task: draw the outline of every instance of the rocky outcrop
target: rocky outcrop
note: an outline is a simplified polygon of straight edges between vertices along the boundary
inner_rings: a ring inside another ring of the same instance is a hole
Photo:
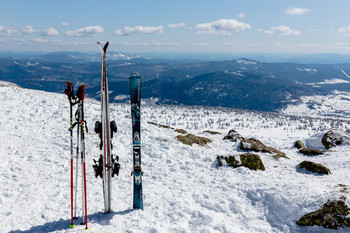
[[[329,200],[325,203],[321,209],[310,213],[303,216],[295,223],[303,226],[311,226],[316,225],[326,227],[324,228],[338,229],[341,227],[350,227],[350,219],[345,217],[350,214],[349,208],[346,204],[346,197],[342,196],[339,200]]]
[[[257,139],[251,138],[247,140],[245,139],[241,140],[240,147],[241,150],[251,151],[258,152],[263,152],[268,153],[275,154],[274,158],[282,158],[280,157],[288,158],[284,152],[282,152],[275,148],[267,146]]]
[[[325,151],[324,150],[314,149],[307,148],[301,140],[297,140],[294,144],[294,145],[298,150],[299,148],[299,152],[305,155],[320,155],[325,153]]]
[[[228,134],[222,139],[224,140],[230,140],[235,142],[244,140],[244,139],[236,130],[232,129],[233,130],[230,130]]]
[[[327,132],[326,132],[321,141],[323,145],[324,145],[326,149],[329,149],[333,147],[340,146],[338,145],[350,144],[350,134],[349,136],[346,132],[340,131],[331,130]]]

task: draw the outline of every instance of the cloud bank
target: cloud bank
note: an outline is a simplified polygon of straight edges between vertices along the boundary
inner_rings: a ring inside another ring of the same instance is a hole
[[[0,24],[0,37],[11,37],[22,36],[27,34],[31,34],[32,33],[37,32],[31,25],[27,25],[27,26],[21,28],[12,26],[1,26]]]
[[[271,27],[271,29],[270,30],[266,30],[260,29],[258,31],[262,32],[267,35],[273,35],[277,32],[278,32],[283,36],[297,36],[301,35],[301,32],[297,30],[292,29],[289,27],[284,25],[280,25],[280,26]]]
[[[65,35],[69,37],[91,37],[97,35],[95,34],[103,33],[104,31],[104,30],[101,26],[97,25],[95,26],[89,26],[75,30],[70,30],[65,32]]]
[[[177,24],[169,24],[168,27],[171,28],[176,28],[185,27],[186,25],[186,23],[181,23]]]
[[[162,34],[164,30],[164,27],[162,26],[149,27],[139,26],[131,27],[127,26],[123,28],[125,29],[115,31],[115,35],[120,36],[126,36],[134,34]]]
[[[194,29],[198,32],[196,33],[205,34],[228,35],[231,35],[233,31],[234,32],[241,32],[250,29],[251,27],[250,25],[235,19],[222,19],[217,21],[199,24],[198,23]]]
[[[311,12],[311,10],[306,8],[290,8],[286,10],[285,13],[291,15],[301,15]]]
[[[51,27],[46,29],[40,34],[43,36],[55,36],[59,35],[59,33],[55,28]]]

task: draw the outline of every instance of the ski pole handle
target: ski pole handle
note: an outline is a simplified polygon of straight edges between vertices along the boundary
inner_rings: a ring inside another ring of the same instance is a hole
[[[69,81],[66,82],[67,88],[66,90],[65,88],[65,93],[68,97],[70,99],[75,99],[73,88],[73,86],[71,82]]]

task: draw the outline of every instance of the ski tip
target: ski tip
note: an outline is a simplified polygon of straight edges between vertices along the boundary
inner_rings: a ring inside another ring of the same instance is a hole
[[[134,72],[130,74],[129,79],[136,78],[141,78],[140,74],[136,72]]]
[[[74,224],[70,224],[69,227],[70,228],[74,228],[76,226]]]
[[[107,42],[103,48],[104,52],[106,53],[107,48],[109,44],[109,42]]]

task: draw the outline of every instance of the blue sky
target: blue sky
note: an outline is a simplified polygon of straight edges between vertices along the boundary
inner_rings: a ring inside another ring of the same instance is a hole
[[[138,53],[136,52],[237,53],[291,53],[295,54],[328,53],[350,53],[350,0],[178,0],[174,1],[160,0],[126,0],[122,1],[59,0],[2,0],[0,11],[0,50],[27,51],[69,51],[92,52],[98,50],[96,41],[110,41],[112,50],[116,51]]]

